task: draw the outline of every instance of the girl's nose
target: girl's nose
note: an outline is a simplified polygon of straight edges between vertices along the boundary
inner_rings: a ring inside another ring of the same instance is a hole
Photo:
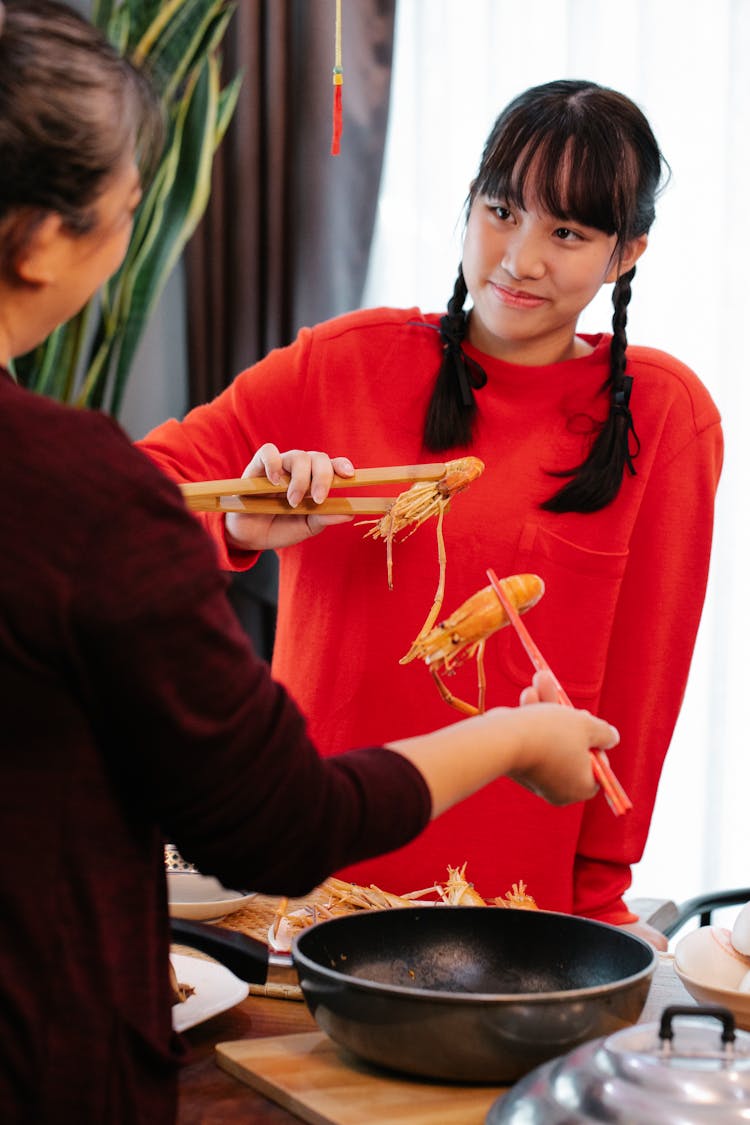
[[[521,280],[525,278],[539,279],[544,275],[545,267],[543,255],[538,241],[533,235],[523,231],[516,231],[512,237],[507,241],[501,264],[504,269],[516,280]]]

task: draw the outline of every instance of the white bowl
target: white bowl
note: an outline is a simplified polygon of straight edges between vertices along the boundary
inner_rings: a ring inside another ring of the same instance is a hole
[[[733,1013],[737,1026],[750,1031],[750,991],[740,991],[739,984],[750,970],[749,960],[732,951],[730,931],[718,927],[704,926],[688,934],[677,943],[674,955],[675,972],[691,996],[700,1003],[721,1005]]]
[[[750,1030],[750,993],[740,992],[735,989],[723,989],[706,985],[689,977],[675,965],[675,970],[686,989],[695,1000],[702,1004],[720,1005],[730,1010],[734,1016],[736,1025],[739,1029]]]
[[[167,871],[166,875],[170,915],[179,918],[197,920],[215,920],[240,909],[254,897],[253,893],[227,889],[215,878],[190,871]]]

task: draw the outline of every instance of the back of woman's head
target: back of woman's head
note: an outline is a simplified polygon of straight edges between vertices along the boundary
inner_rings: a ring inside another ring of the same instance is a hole
[[[559,80],[529,89],[513,100],[498,117],[485,145],[480,165],[470,190],[469,206],[480,194],[525,210],[530,206],[616,236],[615,259],[629,241],[647,234],[654,220],[656,199],[667,167],[650,126],[642,111],[625,95],[588,81]],[[620,276],[613,289],[613,337],[610,353],[610,370],[606,385],[610,395],[610,411],[583,463],[554,475],[571,478],[542,506],[553,511],[592,511],[607,505],[618,493],[625,468],[634,473],[633,459],[639,448],[629,404],[631,381],[625,374],[627,312],[635,266]],[[468,294],[461,269],[440,328],[445,350],[425,422],[424,442],[432,452],[469,444],[477,409],[473,390],[482,387],[487,376],[460,346],[469,322],[463,307]]]
[[[0,220],[16,211],[30,217],[52,211],[60,214],[71,231],[83,233],[92,223],[91,207],[126,159],[139,149],[144,159],[151,159],[160,139],[159,109],[144,77],[111,46],[101,32],[66,5],[52,0],[8,0],[0,5]]]

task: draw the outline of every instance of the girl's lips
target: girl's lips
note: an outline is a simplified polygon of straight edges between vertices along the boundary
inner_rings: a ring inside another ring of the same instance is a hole
[[[512,289],[497,283],[490,282],[492,289],[497,294],[501,301],[510,307],[528,309],[537,308],[546,303],[546,298],[536,296],[521,290]]]

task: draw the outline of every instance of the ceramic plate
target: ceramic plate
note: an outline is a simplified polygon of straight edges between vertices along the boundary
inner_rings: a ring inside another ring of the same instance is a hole
[[[196,991],[185,1001],[172,1007],[172,1020],[174,1029],[180,1032],[207,1020],[239,1003],[246,998],[250,987],[224,967],[214,962],[186,955],[172,954],[171,959],[178,981],[192,986]]]
[[[191,872],[179,871],[167,871],[167,884],[170,916],[179,918],[197,920],[215,920],[240,909],[254,897],[254,893],[224,888],[215,878]]]

